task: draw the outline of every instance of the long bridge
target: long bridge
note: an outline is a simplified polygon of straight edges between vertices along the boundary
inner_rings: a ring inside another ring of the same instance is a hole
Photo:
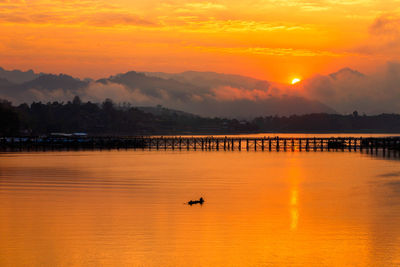
[[[380,149],[400,150],[400,136],[388,137],[291,137],[219,137],[208,136],[196,137],[158,136],[124,137],[106,137],[102,136],[84,137],[56,137],[51,136],[47,137],[0,138],[0,148],[5,149],[60,149],[126,149],[130,148],[156,150],[228,150],[232,151],[236,150],[261,151],[307,151],[311,150],[318,151],[343,150]]]

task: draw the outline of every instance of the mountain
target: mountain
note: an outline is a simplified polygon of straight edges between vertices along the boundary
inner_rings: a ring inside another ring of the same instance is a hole
[[[270,88],[271,83],[264,81],[237,75],[221,74],[209,72],[186,72],[178,74],[154,73],[140,73],[132,71],[96,81],[111,87],[112,84],[118,84],[123,85],[130,89],[132,93],[132,97],[131,102],[136,105],[143,105],[154,106],[160,104],[171,109],[176,109],[203,116],[216,117],[214,116],[233,118],[251,118],[259,116],[274,115],[280,115],[303,114],[319,112],[336,113],[333,109],[317,101],[309,100],[299,96],[279,95],[273,95],[269,93],[272,88]],[[136,101],[139,99],[145,99],[144,102]]]
[[[330,74],[329,73],[329,77],[336,80],[341,78],[344,77],[355,77],[353,76],[360,78],[365,77],[365,75],[357,71],[350,68],[343,68],[338,71]]]
[[[14,85],[14,83],[13,83],[8,80],[4,78],[0,78],[0,88],[6,88],[10,87]]]
[[[10,82],[6,80],[0,80],[0,98],[5,98],[15,103],[39,101],[44,102],[59,101],[70,101],[75,95],[80,96],[83,100],[101,103],[108,97],[117,103],[129,103],[134,106],[145,107],[154,107],[160,105],[172,110],[177,110],[202,116],[247,119],[260,116],[277,115],[285,116],[294,114],[321,113],[319,112],[334,113],[333,109],[322,103],[296,95],[289,95],[280,93],[273,83],[238,75],[223,74],[210,72],[197,72],[191,71],[178,74],[152,73],[142,73],[130,71],[94,81],[86,79],[81,80],[65,74],[42,74],[32,80],[19,84]],[[147,112],[156,113],[161,111],[153,108],[148,108]]]
[[[33,80],[39,77],[43,73],[38,74],[38,73],[33,72],[33,70],[24,71],[18,70],[13,70],[9,71],[4,69],[0,67],[0,78],[6,79],[11,82],[19,84]]]
[[[146,113],[148,113],[152,114],[156,116],[179,116],[191,118],[196,117],[198,116],[182,111],[171,109],[166,108],[161,106],[162,105],[159,105],[155,107],[138,107],[136,108]]]
[[[51,101],[63,101],[70,100],[75,95],[80,95],[84,89],[88,86],[89,82],[82,81],[65,74],[53,75],[55,74],[41,74],[41,75],[32,80],[20,84],[12,83],[5,79],[0,79],[0,98],[4,98],[16,103],[21,103],[23,102],[30,103],[34,101],[42,101],[46,102]]]
[[[180,73],[174,74],[158,72],[144,72],[148,76],[157,77],[165,79],[171,79],[179,81],[185,83],[187,83],[202,87],[213,87],[228,86],[236,88],[249,89],[254,90],[254,89],[267,91],[270,87],[271,83],[265,80],[260,80],[244,76],[238,75],[217,73],[213,72],[205,72],[188,71]]]
[[[244,99],[240,99],[232,101],[221,101],[211,100],[201,103],[194,103],[182,109],[192,113],[210,117],[220,117],[244,119],[251,119],[256,117],[276,115],[279,116],[288,116],[296,114],[301,115],[315,113],[326,113],[333,114],[337,112],[328,106],[317,101],[309,100],[302,97],[292,96],[275,96],[255,101]]]
[[[46,74],[38,77],[34,80],[23,83],[21,86],[27,89],[33,88],[37,89],[50,90],[54,90],[59,89],[75,91],[88,85],[88,82],[85,82],[71,76],[64,74],[55,75],[53,74]]]
[[[18,89],[19,85],[15,84],[4,78],[0,78],[0,99],[2,99],[15,100],[14,96],[18,95],[19,94]]]
[[[143,94],[149,97],[156,98],[161,98],[167,94],[172,97],[176,100],[183,101],[189,101],[188,97],[199,93],[203,93],[207,90],[196,85],[195,85],[175,80],[149,76],[139,72],[131,71],[126,73],[116,75],[111,77],[107,79],[101,79],[96,81],[105,84],[110,83],[114,83],[123,85],[133,90],[139,90]]]

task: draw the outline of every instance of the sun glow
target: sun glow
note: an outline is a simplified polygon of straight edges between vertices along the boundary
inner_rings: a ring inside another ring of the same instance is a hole
[[[291,83],[291,84],[295,84],[301,81],[299,78],[294,78]]]

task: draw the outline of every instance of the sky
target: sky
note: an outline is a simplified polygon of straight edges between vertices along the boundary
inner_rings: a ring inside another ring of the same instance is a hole
[[[388,62],[397,62],[400,58],[400,0],[299,0],[295,1],[273,0],[259,0],[243,1],[235,0],[205,1],[111,0],[107,1],[95,0],[0,0],[0,66],[7,69],[32,69],[38,72],[67,73],[81,78],[88,77],[97,78],[131,70],[146,71],[178,72],[190,70],[239,74],[282,83],[289,83],[294,78],[306,79],[318,74],[327,74],[348,66],[364,73],[374,73]]]

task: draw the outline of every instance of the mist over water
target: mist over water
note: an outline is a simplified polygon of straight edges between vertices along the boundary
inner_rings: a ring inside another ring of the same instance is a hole
[[[398,223],[400,216],[400,178],[398,157],[383,158],[381,153],[339,152],[184,151],[112,150],[108,151],[87,151],[8,153],[0,153],[0,266],[44,265],[49,266],[237,266],[293,265],[320,266],[397,266],[400,262],[400,230]],[[188,201],[202,196],[205,200],[204,205],[184,205]]]

